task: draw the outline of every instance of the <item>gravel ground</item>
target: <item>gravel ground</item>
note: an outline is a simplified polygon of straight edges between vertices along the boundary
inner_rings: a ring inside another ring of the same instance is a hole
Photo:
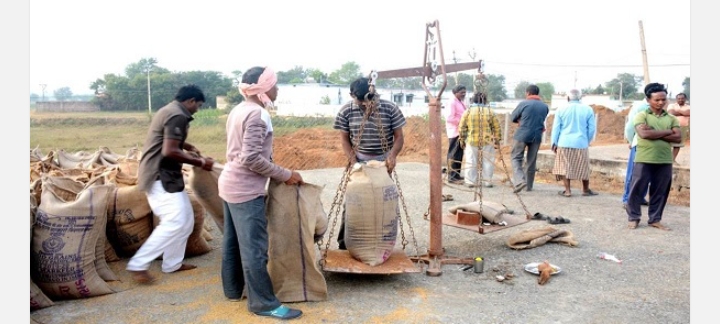
[[[639,229],[626,229],[627,220],[618,195],[601,193],[597,196],[585,197],[575,194],[570,199],[557,195],[558,187],[554,184],[536,184],[533,192],[523,192],[521,196],[529,211],[568,218],[571,224],[551,225],[544,221],[534,221],[485,235],[447,226],[442,226],[442,243],[447,255],[466,258],[482,255],[485,259],[485,273],[462,272],[459,265],[445,264],[439,277],[428,276],[424,273],[393,275],[359,275],[327,273],[329,296],[328,301],[294,304],[306,313],[297,322],[322,323],[690,323],[690,207],[668,205],[662,222],[673,229],[665,232],[647,226],[647,207],[643,207],[643,216]],[[220,281],[220,232],[213,228],[215,239],[210,242],[216,249],[207,254],[189,259],[198,269],[176,274],[160,274],[157,260],[150,269],[162,277],[152,286],[142,286],[134,283],[124,270],[127,259],[109,264],[122,280],[111,284],[118,293],[81,300],[55,301],[55,305],[31,313],[31,319],[41,323],[218,323],[276,322],[247,313],[245,301],[237,303],[225,301]],[[397,170],[420,253],[425,253],[429,244],[429,222],[422,218],[428,207],[429,188],[428,165],[421,163],[400,163]],[[575,248],[551,243],[536,248],[515,251],[504,244],[511,235],[533,228],[552,226],[572,231],[579,243]],[[301,171],[305,181],[326,186],[322,197],[328,212],[342,173],[341,169]],[[544,285],[538,285],[536,276],[522,270],[525,264],[545,260],[561,267],[562,271]],[[484,191],[487,200],[503,203],[517,212],[523,211],[520,203],[508,187],[497,185]],[[443,186],[443,194],[453,194],[455,201],[443,202],[443,209],[472,201],[473,194],[457,187]],[[597,258],[600,251],[612,254],[625,261],[620,264]],[[499,282],[493,278],[506,271],[515,274],[511,280]],[[412,244],[406,250],[407,255],[416,255]]]

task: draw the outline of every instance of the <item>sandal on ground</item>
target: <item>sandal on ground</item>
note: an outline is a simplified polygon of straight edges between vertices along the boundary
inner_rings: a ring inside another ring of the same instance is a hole
[[[655,223],[649,224],[649,226],[660,229],[666,231],[670,231],[671,229],[665,226],[659,222],[657,222]]]
[[[559,195],[566,197],[571,197],[572,195],[563,190],[564,191],[559,191],[558,194]]]
[[[588,191],[583,192],[582,196],[594,196],[599,194],[589,189]]]
[[[533,220],[547,220],[548,218],[548,217],[538,212],[539,213],[535,213],[531,218]]]
[[[443,195],[442,196],[442,201],[453,201],[454,199],[452,195],[450,194],[445,194]]]
[[[518,193],[528,185],[525,183],[520,183],[514,187],[513,193]]]
[[[548,217],[547,219],[548,223],[553,224],[566,224],[570,223],[570,219],[566,219],[561,216],[556,216],[558,217]]]
[[[630,221],[628,224],[628,228],[631,229],[636,229],[638,227],[639,221]]]
[[[256,315],[263,316],[273,317],[278,319],[285,320],[296,318],[302,316],[302,311],[295,309],[289,308],[283,305],[269,311],[255,312]]]

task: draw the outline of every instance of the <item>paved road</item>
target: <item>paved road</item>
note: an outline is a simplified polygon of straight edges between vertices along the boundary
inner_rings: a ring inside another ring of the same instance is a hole
[[[619,195],[602,194],[592,197],[574,196],[570,198],[558,196],[556,184],[537,184],[533,192],[523,192],[520,197],[531,213],[539,212],[555,216],[561,215],[571,220],[570,224],[553,226],[572,232],[579,242],[577,247],[548,244],[532,249],[515,251],[507,247],[506,242],[510,236],[529,229],[548,226],[545,221],[533,221],[493,233],[482,235],[466,230],[442,226],[441,242],[448,256],[469,257],[479,255],[485,258],[485,273],[479,274],[459,270],[457,265],[444,265],[441,277],[428,277],[424,273],[387,276],[378,275],[370,276],[327,273],[329,296],[328,301],[297,304],[305,313],[301,322],[316,323],[651,323],[690,323],[690,207],[668,205],[663,221],[674,230],[667,233],[647,226],[645,215],[639,229],[628,231],[626,216],[618,206]],[[109,264],[122,281],[110,283],[118,293],[81,300],[57,301],[54,306],[31,313],[32,318],[42,323],[268,323],[274,322],[248,314],[245,302],[231,303],[223,297],[219,274],[221,258],[219,231],[213,229],[214,240],[210,242],[216,249],[205,255],[188,259],[199,269],[170,275],[160,275],[160,280],[151,286],[140,286],[132,282],[124,269],[127,261],[123,260]],[[428,207],[429,185],[427,163],[400,163],[397,168],[409,214],[412,225],[420,254],[425,253],[430,242],[430,226],[423,216]],[[323,200],[328,211],[341,175],[341,169],[301,171],[307,182],[325,185]],[[537,285],[537,277],[522,270],[525,264],[544,260],[562,267],[563,271],[544,286]],[[506,187],[497,186],[483,191],[485,199],[503,203],[516,211],[522,211],[521,201]],[[443,209],[472,201],[474,194],[457,187],[443,187],[443,193],[453,195],[456,200],[443,203]],[[596,258],[599,252],[607,252],[624,260],[622,265]],[[516,277],[507,282],[496,282],[494,276],[511,271]],[[405,251],[410,255],[417,253],[411,244]],[[150,269],[159,274],[159,260]]]

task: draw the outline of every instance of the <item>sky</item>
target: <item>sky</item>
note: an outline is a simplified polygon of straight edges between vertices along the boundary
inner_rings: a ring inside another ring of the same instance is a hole
[[[475,51],[477,60],[485,60],[485,73],[505,75],[507,92],[512,96],[514,86],[521,81],[552,83],[557,91],[598,86],[625,72],[643,76],[643,62],[638,21],[642,21],[651,82],[666,83],[671,94],[682,91],[682,81],[690,75],[690,1],[619,1],[585,2],[561,0],[553,1],[387,1],[367,0],[350,2],[340,1],[175,1],[171,2],[129,0],[120,2],[31,0],[29,9],[30,29],[30,93],[42,94],[42,83],[47,96],[60,87],[70,87],[74,94],[90,93],[89,84],[108,73],[123,74],[126,66],[148,57],[156,57],[159,66],[175,71],[217,71],[230,76],[231,72],[262,64],[281,72],[297,66],[318,68],[329,74],[350,60],[358,63],[363,72],[420,66],[423,62],[426,23],[438,20],[446,65],[453,62],[453,50],[458,62],[472,61],[469,51]]]

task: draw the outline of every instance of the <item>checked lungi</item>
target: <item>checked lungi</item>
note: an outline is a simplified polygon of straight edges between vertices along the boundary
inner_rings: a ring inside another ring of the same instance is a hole
[[[565,179],[574,180],[589,180],[590,173],[589,162],[589,149],[566,148],[558,147],[557,150],[552,173],[555,175],[557,180]]]

